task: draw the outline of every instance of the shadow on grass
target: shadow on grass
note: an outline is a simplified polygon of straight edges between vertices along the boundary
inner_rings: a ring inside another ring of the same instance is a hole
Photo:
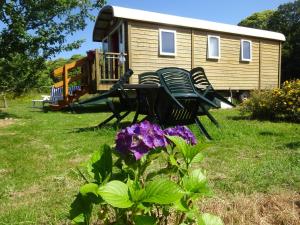
[[[294,141],[296,142],[291,142],[284,145],[286,147],[292,150],[299,149],[300,147],[300,141]]]
[[[76,128],[72,131],[75,133],[88,132],[95,131],[99,131],[107,129],[112,129],[116,130],[116,131],[131,125],[131,122],[122,122],[118,124],[117,125],[115,121],[115,123],[102,125],[100,128],[97,124],[97,126],[86,127],[82,128]]]
[[[281,136],[283,135],[280,133],[278,133],[270,131],[263,131],[258,133],[260,134],[258,135],[265,136],[278,136],[276,137]]]
[[[257,118],[250,116],[242,115],[238,115],[240,116],[228,116],[226,117],[227,119],[236,121],[245,120],[258,121],[265,122],[267,121],[277,123],[286,123],[284,122],[290,123],[294,123],[298,124],[300,123],[300,119],[286,118],[282,117],[276,118]]]
[[[16,119],[21,118],[19,117],[14,114],[9,113],[5,112],[4,112],[0,110],[0,119],[11,118],[15,118]]]
[[[111,112],[108,107],[108,106],[104,104],[100,104],[100,105],[81,106],[70,107],[65,110],[65,111],[74,113],[78,114],[91,113],[110,112]]]
[[[54,112],[72,113],[78,114],[91,113],[110,112],[109,108],[105,105],[99,105],[83,106],[79,106],[75,105],[77,106],[71,106],[61,109],[57,110],[53,109],[49,106],[46,106],[40,111],[46,113],[51,112],[56,113]]]
[[[70,113],[79,114],[92,113],[111,112],[111,111],[107,105],[105,104],[94,104],[92,105],[85,105],[87,106],[79,105],[75,105],[66,107],[62,109],[57,110],[53,109],[49,106],[45,106],[44,108],[39,108],[41,109],[40,112],[48,113],[49,112],[53,112],[53,113],[57,112]],[[116,110],[118,111],[120,107],[118,104],[113,105],[116,106]]]
[[[230,120],[236,120],[234,121],[245,120],[253,120],[250,116],[246,116],[241,115],[237,116],[227,116],[226,118]]]

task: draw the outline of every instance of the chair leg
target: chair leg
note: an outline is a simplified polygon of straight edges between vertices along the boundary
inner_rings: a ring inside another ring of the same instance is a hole
[[[214,93],[216,97],[216,98],[225,103],[233,107],[236,107],[236,105],[235,105],[221,95],[217,93]]]
[[[115,113],[106,119],[98,125],[96,126],[99,128],[110,121],[115,118],[118,120],[115,122],[117,126],[118,126],[122,119],[123,119],[127,116],[129,115],[130,111],[128,111],[126,112],[122,115],[119,115],[121,114],[115,112]]]
[[[139,113],[140,112],[136,111],[134,118],[132,122],[133,124],[136,123],[139,115]]]
[[[212,138],[206,130],[205,128],[198,118],[196,116],[195,121],[196,123],[200,129],[201,133],[209,140],[212,140]]]
[[[100,128],[101,127],[113,119],[116,118],[115,114],[112,115],[96,126],[96,127]]]
[[[219,128],[220,128],[220,126],[216,119],[207,111],[206,113],[210,120]]]
[[[118,122],[119,121],[122,119],[120,114],[117,111],[114,106],[112,102],[110,100],[109,102],[108,100],[107,105],[113,114],[114,115],[112,115],[96,126],[99,128],[110,121],[114,118],[116,118]]]
[[[202,110],[208,117],[211,121],[212,122],[219,128],[220,128],[220,126],[216,119],[213,117],[211,113],[208,113],[210,112],[206,109],[204,108],[206,107],[200,106]]]
[[[127,116],[128,116],[131,111],[128,111],[124,113],[124,114],[117,118],[117,123],[116,121],[117,125],[121,122],[122,118],[123,119]]]

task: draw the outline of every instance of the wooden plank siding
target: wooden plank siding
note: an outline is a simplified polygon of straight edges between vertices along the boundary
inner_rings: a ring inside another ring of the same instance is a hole
[[[151,71],[155,71],[161,68],[166,67],[174,66],[184,68],[190,70],[191,68],[191,29],[180,28],[154,24],[131,21],[129,23],[131,28],[130,29],[131,44],[130,48],[131,52],[131,67],[134,72],[132,79],[132,83],[138,83],[138,74],[145,72]],[[177,53],[175,57],[169,56],[159,56],[159,28],[163,29],[176,30],[177,46]]]
[[[257,89],[259,84],[259,41],[255,39],[225,34],[220,34],[211,32],[201,31],[195,31],[195,59],[194,66],[202,66],[205,70],[209,80],[216,89],[223,90],[233,89],[234,90],[242,90]],[[216,60],[207,59],[207,35],[213,35],[220,36],[220,49],[221,55],[220,59]],[[240,40],[243,39],[252,40],[252,62],[242,62],[240,55]]]
[[[264,40],[262,43],[262,50],[261,55],[262,53],[261,66],[261,89],[268,89],[278,87],[279,82],[278,77],[280,59],[279,50],[280,50],[280,46],[278,42]]]
[[[252,90],[254,89],[275,87],[278,85],[279,57],[279,50],[280,42],[256,38],[237,35],[185,28],[133,21],[128,21],[130,42],[130,47],[129,51],[130,57],[130,65],[134,72],[131,83],[138,83],[138,74],[149,71],[153,71],[165,67],[180,67],[189,70],[193,67],[200,66],[204,68],[210,81],[217,90]],[[159,56],[159,29],[176,30],[176,39],[177,53],[175,57],[163,56]],[[213,35],[220,36],[221,54],[221,58],[218,60],[207,59],[207,35]],[[241,49],[241,39],[252,40],[252,62],[242,62],[240,54]]]

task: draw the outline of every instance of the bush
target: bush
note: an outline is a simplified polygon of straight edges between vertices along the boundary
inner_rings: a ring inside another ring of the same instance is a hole
[[[240,109],[243,114],[247,113],[251,114],[252,118],[261,119],[267,119],[271,120],[276,119],[286,119],[296,121],[300,121],[300,80],[298,79],[294,81],[285,81],[281,89],[277,88],[272,90],[266,90],[260,91],[258,90],[254,91],[250,94],[250,98],[243,102]]]
[[[196,204],[196,200],[210,193],[204,170],[192,166],[199,163],[204,158],[197,145],[195,137],[188,128],[180,126],[163,130],[157,125],[145,121],[139,124],[135,124],[120,131],[116,138],[116,146],[112,148],[106,144],[99,151],[95,152],[88,163],[86,172],[80,172],[86,182],[82,187],[71,205],[70,218],[74,224],[90,224],[91,220],[93,207],[98,204],[100,208],[97,214],[97,219],[101,224],[160,225],[170,224],[170,218],[174,225],[184,224],[215,225],[224,225],[219,217],[205,213],[200,213]]]

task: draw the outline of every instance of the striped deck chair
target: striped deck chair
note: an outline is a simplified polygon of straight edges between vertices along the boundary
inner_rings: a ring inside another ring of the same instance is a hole
[[[53,85],[51,88],[50,94],[49,96],[45,95],[42,95],[42,99],[40,100],[32,100],[33,107],[36,107],[36,102],[41,102],[43,107],[46,103],[51,104],[58,104],[59,101],[63,100],[63,87],[61,87],[55,88]],[[79,86],[70,86],[68,91],[71,96],[73,95],[75,91],[80,91],[81,89],[81,87]]]
[[[61,87],[58,88],[52,87],[51,91],[50,100],[48,103],[53,104],[58,104],[59,101],[63,100],[63,88]],[[75,91],[80,91],[81,89],[82,88],[78,85],[76,86],[70,86],[68,89],[68,93],[70,96],[74,95]]]

